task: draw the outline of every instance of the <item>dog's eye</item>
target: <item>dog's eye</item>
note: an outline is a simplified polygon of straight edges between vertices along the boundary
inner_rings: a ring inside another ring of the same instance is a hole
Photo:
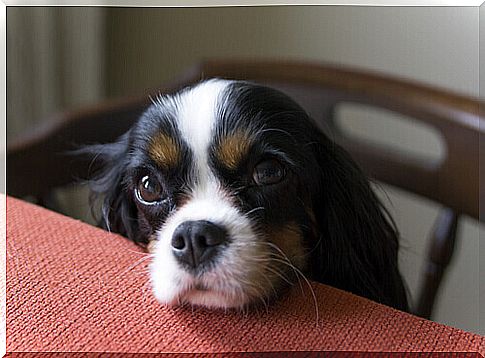
[[[253,173],[253,178],[254,182],[258,185],[266,185],[275,184],[279,182],[284,178],[285,172],[284,168],[276,159],[270,159],[259,162],[255,167]]]
[[[140,180],[137,187],[136,191],[136,195],[139,201],[146,204],[152,204],[157,202],[161,200],[162,190],[160,183],[156,180],[145,174]]]

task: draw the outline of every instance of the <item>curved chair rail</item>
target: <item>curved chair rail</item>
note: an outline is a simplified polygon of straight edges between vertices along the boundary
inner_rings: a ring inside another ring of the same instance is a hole
[[[344,146],[368,174],[378,180],[434,200],[445,206],[432,231],[427,264],[415,310],[416,314],[429,318],[432,312],[433,303],[446,268],[451,259],[455,242],[459,215],[466,214],[485,223],[485,214],[480,211],[480,202],[485,202],[485,189],[480,184],[480,176],[485,177],[485,148],[485,118],[483,110],[484,103],[478,100],[410,81],[361,70],[318,64],[295,62],[224,60],[208,60],[194,67],[174,83],[155,90],[151,94],[168,93],[206,78],[218,77],[222,78],[250,80],[273,86],[287,93],[300,103],[324,130],[330,130],[334,139]],[[110,102],[84,110],[58,114],[33,131],[7,146],[7,192],[15,197],[32,196],[40,203],[49,203],[53,189],[73,183],[78,179],[88,177],[92,162],[84,158],[73,158],[68,152],[83,144],[111,142],[130,128],[150,102],[148,95]],[[335,119],[336,107],[342,103],[358,103],[392,111],[434,127],[443,137],[447,147],[446,157],[439,165],[403,156],[374,144],[351,138],[341,131]]]

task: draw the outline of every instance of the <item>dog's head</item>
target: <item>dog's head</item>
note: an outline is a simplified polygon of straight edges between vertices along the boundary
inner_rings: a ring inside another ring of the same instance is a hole
[[[406,309],[406,299],[397,267],[397,237],[392,223],[376,198],[364,176],[344,151],[324,136],[301,107],[285,95],[273,89],[245,82],[218,80],[208,80],[170,96],[160,97],[149,107],[130,131],[113,144],[93,146],[90,150],[102,159],[104,168],[92,183],[92,190],[104,196],[103,215],[107,227],[126,236],[139,243],[151,245],[154,256],[150,268],[154,292],[160,302],[171,304],[183,302],[214,307],[243,307],[273,298],[285,287],[306,275],[316,280],[337,286],[402,309]]]

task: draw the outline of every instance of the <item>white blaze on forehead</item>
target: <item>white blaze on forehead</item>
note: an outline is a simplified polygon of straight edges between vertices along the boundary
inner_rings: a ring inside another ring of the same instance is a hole
[[[193,152],[195,165],[198,171],[199,181],[206,182],[210,174],[208,171],[208,149],[217,121],[217,108],[218,101],[225,88],[232,82],[230,81],[217,79],[204,82],[189,90],[183,93],[178,100],[177,124],[183,138]]]

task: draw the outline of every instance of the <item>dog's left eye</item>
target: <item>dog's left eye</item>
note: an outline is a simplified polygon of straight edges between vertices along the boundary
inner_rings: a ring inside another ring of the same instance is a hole
[[[285,169],[281,163],[274,159],[269,159],[259,162],[255,167],[253,173],[253,178],[254,182],[258,185],[266,185],[275,184],[283,180],[285,173]]]
[[[158,202],[161,200],[162,192],[162,187],[160,183],[155,179],[152,178],[148,175],[144,175],[139,181],[138,185],[136,189],[136,193],[137,199],[141,202],[145,204],[153,204]]]

